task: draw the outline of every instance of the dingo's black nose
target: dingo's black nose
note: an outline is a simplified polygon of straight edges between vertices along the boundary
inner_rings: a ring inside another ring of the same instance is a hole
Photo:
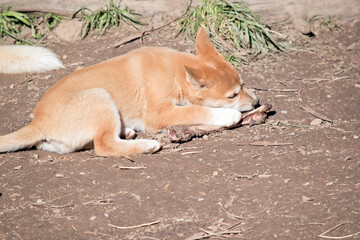
[[[257,98],[252,104],[253,107],[256,108],[260,106],[259,101]]]

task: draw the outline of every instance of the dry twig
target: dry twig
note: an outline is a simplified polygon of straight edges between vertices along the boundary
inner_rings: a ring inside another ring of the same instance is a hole
[[[191,237],[185,239],[188,240],[197,240],[206,239],[212,237],[224,238],[231,235],[237,235],[241,233],[241,231],[232,231],[228,230],[216,232],[212,232],[201,228],[199,229],[203,232],[201,232],[193,234]]]
[[[343,225],[347,223],[346,222],[342,222],[344,223],[341,223],[332,228],[329,229],[322,233],[316,236],[318,237],[326,239],[344,239],[357,236],[358,235],[360,235],[360,231],[356,233],[343,236],[330,236],[324,235],[331,232]]]
[[[304,106],[300,104],[300,108],[301,108],[312,115],[323,120],[328,122],[333,123],[333,120],[330,119],[323,115],[324,114],[319,113],[312,109],[306,106]]]
[[[287,142],[281,143],[276,142],[260,141],[256,141],[258,142],[246,143],[239,143],[236,145],[241,146],[245,145],[258,146],[286,146],[293,145],[293,143],[285,143]]]
[[[113,167],[119,168],[121,170],[133,170],[142,169],[146,169],[146,167],[142,166],[137,167],[135,166],[136,167],[125,166],[117,165],[113,165]]]
[[[242,179],[246,179],[250,180],[255,177],[258,176],[259,176],[259,170],[257,173],[253,174],[244,174],[230,173],[228,174],[230,178],[235,179],[239,178]]]
[[[87,202],[83,203],[83,205],[102,205],[111,204],[113,203],[113,199],[101,199],[99,200],[94,200]]]
[[[74,203],[73,205],[72,200],[70,203],[63,205],[55,205],[43,202],[39,203],[35,203],[31,202],[32,205],[34,206],[48,208],[64,208],[74,206]]]
[[[254,88],[250,88],[257,91],[275,92],[297,92],[300,90],[294,89],[266,89],[258,88],[252,87]]]
[[[124,229],[122,230],[131,229],[138,228],[148,226],[154,225],[160,223],[160,221],[153,221],[155,222],[146,223],[138,225],[130,226],[118,226],[108,223],[107,225],[111,227],[113,227],[117,229]]]

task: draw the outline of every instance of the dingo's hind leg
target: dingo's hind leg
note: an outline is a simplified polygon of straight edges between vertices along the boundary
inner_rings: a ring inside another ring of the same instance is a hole
[[[83,90],[79,92],[67,99],[66,104],[60,103],[55,107],[51,105],[41,111],[46,112],[47,119],[43,119],[40,125],[46,139],[37,144],[38,149],[61,153],[67,153],[81,149],[93,141],[96,154],[104,156],[119,156],[153,152],[159,150],[160,144],[158,141],[141,139],[139,140],[130,140],[120,139],[121,128],[122,130],[120,115],[118,110],[109,93],[105,90],[101,88],[94,88]],[[123,131],[126,137],[132,137],[136,133],[132,130],[124,128]]]
[[[130,140],[120,139],[121,125],[120,115],[117,108],[110,95],[104,89],[93,89],[97,91],[93,96],[89,96],[93,102],[90,120],[94,133],[94,138],[93,136],[95,153],[102,156],[119,156],[136,154],[141,153],[151,153],[159,150],[161,146],[159,142],[152,140],[141,139],[137,140]],[[125,127],[125,138],[131,138],[136,133],[132,130]]]

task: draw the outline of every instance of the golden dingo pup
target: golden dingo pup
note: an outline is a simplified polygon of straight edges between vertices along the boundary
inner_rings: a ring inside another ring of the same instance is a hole
[[[154,152],[160,149],[160,143],[154,140],[137,139],[133,140],[121,139],[120,135],[130,136],[135,134],[133,130],[155,132],[172,125],[194,125],[199,124],[223,127],[234,125],[241,119],[241,111],[247,111],[253,109],[258,103],[256,96],[245,87],[235,68],[222,57],[214,47],[205,30],[201,29],[196,37],[196,55],[178,52],[167,48],[153,47],[144,47],[95,65],[87,67],[73,73],[57,82],[44,96],[35,108],[33,121],[29,124],[16,132],[0,137],[0,152],[7,152],[30,147],[35,145],[39,149],[60,153],[69,153],[80,149],[93,140],[96,155],[105,156],[118,156]]]

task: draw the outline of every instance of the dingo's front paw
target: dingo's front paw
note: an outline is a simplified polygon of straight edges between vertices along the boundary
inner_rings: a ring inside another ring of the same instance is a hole
[[[229,108],[212,108],[211,111],[211,118],[209,119],[207,124],[210,125],[222,127],[228,127],[234,125],[239,122],[241,118],[241,114],[238,110]]]

